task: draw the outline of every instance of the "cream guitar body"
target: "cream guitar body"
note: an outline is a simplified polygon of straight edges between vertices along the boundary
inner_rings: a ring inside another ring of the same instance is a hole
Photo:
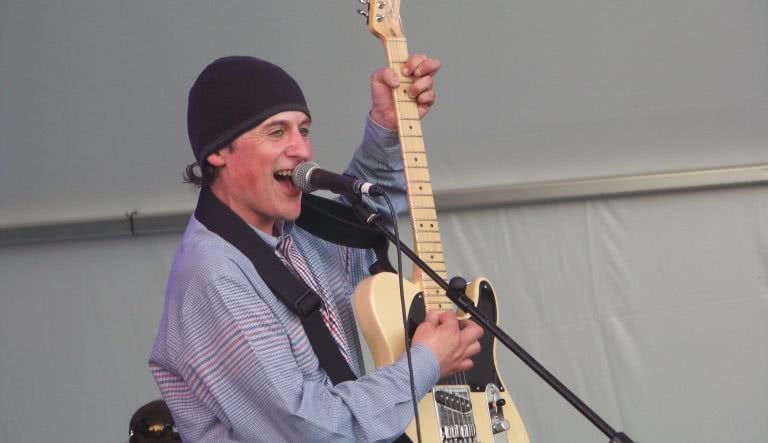
[[[528,443],[528,436],[521,417],[495,368],[495,352],[494,339],[486,334],[481,340],[482,351],[473,359],[475,366],[461,377],[462,384],[439,384],[421,400],[418,405],[421,425],[421,435],[424,442],[489,442]],[[376,367],[391,365],[405,352],[405,336],[399,299],[399,276],[391,273],[381,273],[363,280],[357,287],[354,300],[355,309],[362,332],[371,352]],[[476,279],[467,286],[467,295],[484,315],[497,321],[496,300],[490,285],[485,279]],[[423,320],[426,310],[423,295],[418,285],[404,279],[409,334],[413,334],[416,326]],[[471,406],[451,411],[450,402],[442,401],[439,392],[469,400]],[[415,443],[417,434],[415,419],[406,430],[406,435]]]

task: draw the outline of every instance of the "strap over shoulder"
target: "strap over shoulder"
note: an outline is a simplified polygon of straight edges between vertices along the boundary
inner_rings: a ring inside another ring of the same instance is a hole
[[[325,324],[320,311],[321,297],[297,277],[280,261],[272,248],[241,218],[222,202],[208,189],[202,189],[195,212],[195,217],[206,227],[236,248],[251,261],[261,277],[277,298],[296,314],[302,323],[310,343],[320,363],[334,384],[355,379],[354,375]]]
[[[301,228],[324,240],[344,246],[361,249],[371,249],[375,251],[378,261],[371,267],[370,272],[374,274],[380,272],[394,272],[387,256],[388,242],[386,237],[379,231],[361,222],[351,207],[335,201],[305,193],[302,197],[302,209],[300,217],[294,222]]]

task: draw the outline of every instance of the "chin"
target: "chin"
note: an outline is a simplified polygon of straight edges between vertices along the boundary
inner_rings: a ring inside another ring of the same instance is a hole
[[[301,209],[300,204],[298,207],[292,210],[286,211],[283,218],[288,221],[292,222],[296,220],[300,215],[301,211]]]

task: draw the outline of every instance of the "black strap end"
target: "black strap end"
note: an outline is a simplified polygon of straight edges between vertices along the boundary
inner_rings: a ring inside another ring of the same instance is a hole
[[[320,308],[321,300],[319,296],[311,289],[307,288],[295,301],[293,305],[293,309],[302,319],[306,319]]]

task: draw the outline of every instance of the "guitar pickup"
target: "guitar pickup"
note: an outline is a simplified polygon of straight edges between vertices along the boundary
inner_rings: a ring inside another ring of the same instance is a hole
[[[446,391],[438,390],[435,394],[435,401],[440,405],[458,412],[465,413],[470,412],[472,408],[471,406],[471,402],[467,399]]]

